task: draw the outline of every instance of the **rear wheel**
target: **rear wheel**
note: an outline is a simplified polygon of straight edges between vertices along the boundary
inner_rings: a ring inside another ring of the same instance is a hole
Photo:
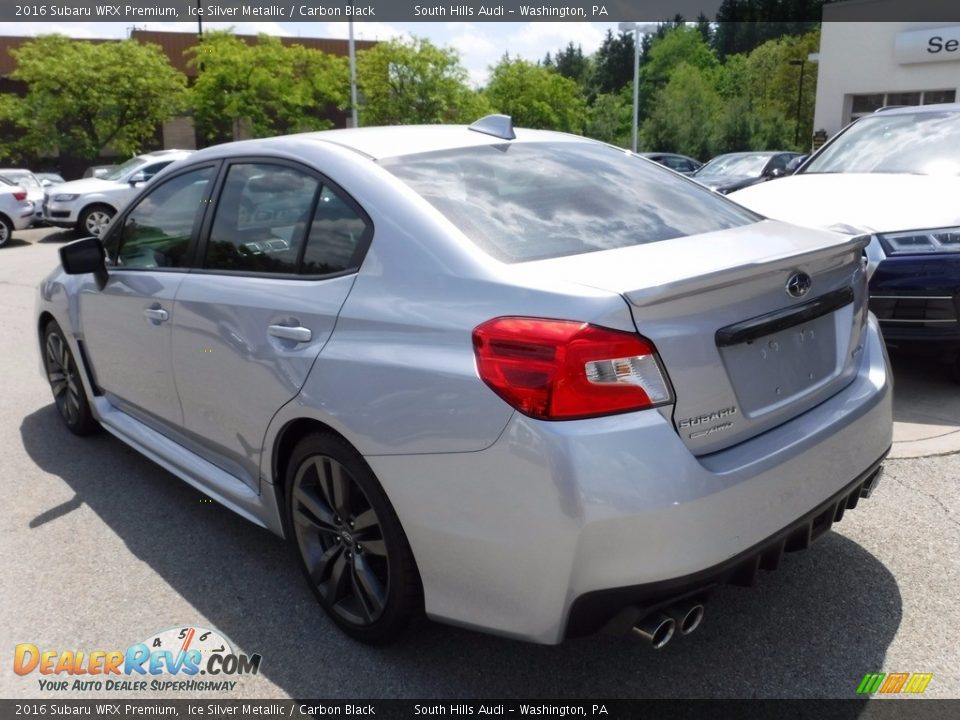
[[[421,603],[420,581],[411,550],[395,513],[372,472],[358,452],[340,437],[330,434],[315,434],[305,438],[295,447],[288,466],[286,481],[288,518],[301,566],[314,593],[333,621],[351,637],[370,644],[383,644],[395,638],[419,610]]]
[[[99,425],[92,415],[76,362],[61,328],[55,321],[50,321],[44,331],[44,365],[58,411],[70,431],[81,436],[90,434],[99,430]]]
[[[12,223],[5,217],[0,214],[0,246],[4,245],[11,239],[13,231]]]
[[[104,205],[94,205],[83,210],[80,216],[78,226],[81,232],[92,236],[100,238],[103,234],[115,214],[113,209]]]

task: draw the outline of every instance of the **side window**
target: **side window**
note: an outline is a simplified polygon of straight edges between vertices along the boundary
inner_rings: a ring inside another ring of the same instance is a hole
[[[183,267],[187,262],[186,255],[195,221],[203,205],[213,173],[213,168],[208,167],[185,173],[164,182],[149,192],[126,217],[118,233],[119,250],[115,262],[118,267],[133,268],[172,268]]]
[[[307,233],[307,228],[319,184],[312,176],[287,166],[264,163],[238,163],[230,166],[220,196],[206,252],[204,267],[210,269],[271,273],[296,273],[300,251]]]
[[[774,157],[770,162],[767,169],[767,172],[777,169],[784,170],[792,156],[790,156],[781,154]]]
[[[143,175],[144,181],[148,181],[151,179],[164,168],[171,164],[173,160],[151,164],[146,166],[140,171]]]
[[[350,205],[328,187],[324,187],[322,191],[311,223],[301,272],[305,274],[330,274],[355,269],[359,263],[357,256],[358,247],[367,227],[363,218],[357,214]]]

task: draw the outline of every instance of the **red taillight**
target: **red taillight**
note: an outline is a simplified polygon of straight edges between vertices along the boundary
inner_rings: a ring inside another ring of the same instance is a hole
[[[473,341],[479,375],[496,393],[517,410],[532,417],[551,420],[583,418],[644,409],[671,402],[670,392],[652,344],[638,335],[579,322],[519,317],[501,317],[481,324],[473,331]]]
[[[14,191],[13,195],[16,201],[23,201],[27,199],[27,192],[23,191]]]

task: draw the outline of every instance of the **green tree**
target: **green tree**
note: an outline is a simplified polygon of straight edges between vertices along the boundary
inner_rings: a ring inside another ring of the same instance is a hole
[[[64,161],[97,158],[108,146],[123,155],[136,154],[154,137],[158,125],[176,114],[184,106],[186,78],[172,67],[159,47],[132,40],[96,43],[78,41],[59,35],[45,35],[26,43],[11,53],[16,61],[16,68],[10,77],[27,85],[25,97],[8,97],[0,107],[3,123],[15,129],[17,138],[6,154],[57,155]]]
[[[349,80],[344,59],[298,45],[284,45],[278,38],[262,35],[251,45],[227,30],[205,33],[202,43],[193,50],[189,63],[199,71],[191,93],[195,124],[202,138],[210,142],[221,142],[234,138],[237,122],[256,138],[276,134],[329,128],[332,124],[326,117],[333,109],[345,107]]]
[[[682,25],[671,28],[662,38],[652,41],[647,60],[643,65],[641,71],[641,82],[655,88],[661,88],[668,82],[674,69],[683,63],[699,69],[710,69],[718,66],[718,61],[710,47],[706,44],[697,28]]]
[[[632,32],[622,33],[615,35],[609,29],[603,42],[593,57],[593,75],[591,83],[591,94],[617,92],[633,81],[634,69],[634,38]]]
[[[571,41],[565,48],[557,52],[554,62],[554,67],[559,74],[575,81],[583,88],[588,78],[590,67],[589,59],[584,55],[580,44],[576,45]]]
[[[656,95],[654,108],[642,125],[641,139],[643,147],[652,150],[682,153],[696,158],[707,159],[716,153],[718,145],[716,119],[722,115],[723,103],[714,86],[713,71],[684,63],[674,69],[667,84]]]
[[[575,82],[551,70],[530,62],[505,56],[491,71],[491,77],[485,92],[491,106],[497,111],[510,115],[517,126],[557,130],[576,133],[582,133],[586,111],[586,104]]]
[[[419,123],[470,122],[485,114],[487,107],[483,96],[469,87],[467,70],[462,66],[459,53],[451,47],[438,47],[423,37],[380,43],[358,55],[358,86],[364,97],[359,118],[363,125],[379,125]]]
[[[631,137],[632,125],[631,121],[632,103],[632,92],[628,86],[618,93],[605,93],[597,96],[588,111],[584,134],[588,137],[622,147],[627,148],[631,147]]]
[[[825,0],[723,0],[717,12],[713,46],[719,57],[724,58],[729,55],[749,52],[766,41],[790,35],[801,35],[816,29],[819,25]]]

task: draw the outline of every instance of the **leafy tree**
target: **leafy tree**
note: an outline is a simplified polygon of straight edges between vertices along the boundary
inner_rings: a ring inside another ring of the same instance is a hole
[[[712,45],[713,36],[714,32],[713,27],[709,19],[702,12],[697,16],[696,27],[706,45]]]
[[[491,69],[491,77],[485,92],[491,106],[497,111],[510,115],[517,126],[557,130],[578,133],[582,132],[586,113],[586,104],[575,82],[548,69],[524,60],[505,57]]]
[[[645,60],[641,63],[640,76],[641,80],[639,94],[639,118],[641,122],[647,118],[654,105],[657,94],[668,82],[674,69],[683,63],[702,69],[711,69],[718,65],[717,59],[696,28],[685,25],[681,20],[669,23],[660,23],[648,46]]]
[[[817,78],[816,66],[805,62],[808,55],[819,47],[819,31],[799,37],[794,36],[765,42],[750,53],[745,62],[747,90],[753,109],[760,123],[756,140],[758,146],[808,150],[812,130]],[[799,87],[801,63],[804,71],[803,97],[799,98]],[[799,144],[794,144],[798,115],[800,120]],[[801,103],[798,109],[798,98]]]
[[[346,63],[344,59],[298,45],[285,46],[278,38],[262,35],[251,45],[227,31],[205,33],[201,46],[195,48],[189,61],[199,72],[191,93],[195,124],[201,136],[208,141],[217,142],[233,139],[237,123],[242,123],[251,135],[261,137],[282,133],[324,129],[333,124],[325,117],[332,109],[345,106],[348,83]]]
[[[363,95],[360,117],[362,125],[459,122],[471,122],[486,113],[487,106],[483,96],[468,86],[468,73],[461,63],[459,53],[452,48],[436,46],[425,38],[414,38],[407,40],[396,40],[380,43],[358,55],[358,86]]]
[[[16,131],[15,148],[8,146],[7,155],[60,155],[61,163],[96,158],[109,146],[124,155],[135,154],[153,139],[158,125],[176,114],[184,105],[186,78],[171,66],[160,48],[132,40],[96,43],[78,41],[59,35],[44,35],[10,52],[16,60],[16,68],[10,77],[27,85],[25,97],[7,97],[0,107],[3,122]]]
[[[633,81],[634,69],[634,38],[632,32],[622,33],[615,36],[609,29],[600,47],[596,52],[593,59],[594,70],[591,87],[592,94],[617,92]]]
[[[583,53],[581,45],[576,45],[571,41],[565,48],[557,52],[554,64],[556,71],[561,75],[577,82],[582,87],[587,80],[590,69],[589,59]]]
[[[685,63],[674,68],[666,85],[656,94],[656,105],[643,124],[641,135],[643,147],[651,150],[677,152],[706,160],[716,153],[718,148],[716,124],[716,118],[722,115],[723,103],[714,86],[713,71]]]
[[[821,19],[823,0],[723,0],[717,12],[713,47],[720,58],[739,53],[747,53],[768,40],[790,35],[801,35],[817,28]]]
[[[605,93],[597,96],[588,111],[584,134],[588,137],[626,148],[631,147],[631,130],[632,95],[629,88],[625,88],[618,93]]]
[[[658,89],[667,83],[673,70],[681,64],[686,64],[701,69],[711,69],[718,65],[717,59],[710,47],[705,42],[697,28],[681,25],[668,30],[662,38],[652,41],[647,60],[641,68],[641,81]]]

